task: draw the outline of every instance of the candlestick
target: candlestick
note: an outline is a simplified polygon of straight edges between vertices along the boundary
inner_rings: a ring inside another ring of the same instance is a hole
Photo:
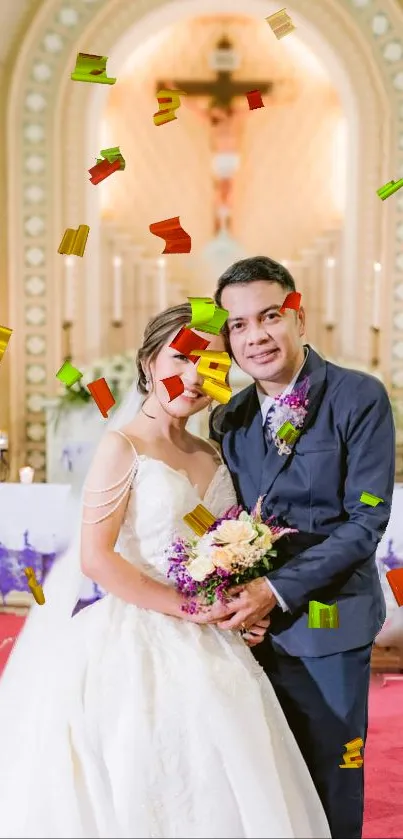
[[[74,267],[74,256],[68,254],[64,259],[64,279],[65,293],[64,306],[65,310],[64,313],[64,320],[68,322],[72,322],[74,318]]]
[[[382,286],[382,266],[379,262],[375,262],[373,266],[373,289],[372,312],[372,316],[371,325],[375,331],[380,329],[381,296]]]
[[[118,322],[122,321],[122,257],[116,254],[113,258],[113,321]]]
[[[160,311],[168,307],[167,292],[166,262],[165,257],[160,257],[157,261],[158,267],[158,303]]]
[[[335,270],[336,260],[332,257],[326,258],[325,267],[325,326],[334,326],[336,320],[335,313]]]

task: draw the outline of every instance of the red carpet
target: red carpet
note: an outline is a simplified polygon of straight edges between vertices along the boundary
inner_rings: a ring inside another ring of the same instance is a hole
[[[403,833],[403,683],[390,683],[382,687],[383,676],[374,676],[372,680],[369,699],[369,727],[365,753],[365,811],[363,839],[402,839]]]
[[[403,839],[403,683],[390,683],[382,688],[383,676],[373,676],[371,683],[369,702],[369,730],[365,753],[365,785],[366,799],[363,839]],[[14,641],[24,622],[24,618],[16,615],[0,615],[0,675],[4,667],[13,645]]]

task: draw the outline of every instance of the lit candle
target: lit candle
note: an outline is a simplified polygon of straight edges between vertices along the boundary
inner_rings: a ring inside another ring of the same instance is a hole
[[[113,320],[116,322],[122,322],[122,258],[118,255],[113,256]]]
[[[336,320],[335,313],[335,270],[336,260],[332,257],[326,258],[325,285],[325,326],[334,326]]]
[[[20,482],[24,484],[30,484],[33,482],[34,476],[34,469],[28,466],[26,467],[20,468],[19,471]]]
[[[74,258],[71,254],[64,257],[65,275],[65,303],[64,320],[69,323],[72,323],[74,318]]]
[[[157,261],[158,267],[158,287],[159,307],[161,311],[168,307],[167,290],[166,262],[164,257],[159,257]]]
[[[372,322],[371,324],[374,329],[380,329],[381,296],[382,276],[382,266],[379,262],[375,262],[373,266],[373,288],[372,311]]]

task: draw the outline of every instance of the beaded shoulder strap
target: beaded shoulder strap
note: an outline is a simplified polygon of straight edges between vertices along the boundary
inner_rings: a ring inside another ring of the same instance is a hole
[[[92,510],[110,507],[105,514],[90,520],[82,519],[82,524],[98,524],[106,519],[114,513],[131,487],[138,468],[138,456],[135,448],[131,440],[121,431],[114,430],[130,444],[134,455],[132,464],[120,480],[108,487],[100,489],[92,489],[88,486],[84,484],[84,494],[97,495],[101,494],[105,495],[116,490],[116,494],[105,500],[101,500],[97,503],[91,503],[84,500],[83,507]]]

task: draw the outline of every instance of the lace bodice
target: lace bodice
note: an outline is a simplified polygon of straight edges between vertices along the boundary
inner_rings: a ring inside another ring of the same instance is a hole
[[[137,467],[116,548],[126,559],[134,564],[142,566],[149,575],[166,582],[167,562],[165,550],[178,535],[188,538],[194,534],[183,520],[183,516],[192,511],[201,502],[217,518],[236,502],[236,495],[228,469],[223,463],[219,466],[203,498],[192,484],[186,472],[175,470],[162,461],[143,455],[137,455]]]

